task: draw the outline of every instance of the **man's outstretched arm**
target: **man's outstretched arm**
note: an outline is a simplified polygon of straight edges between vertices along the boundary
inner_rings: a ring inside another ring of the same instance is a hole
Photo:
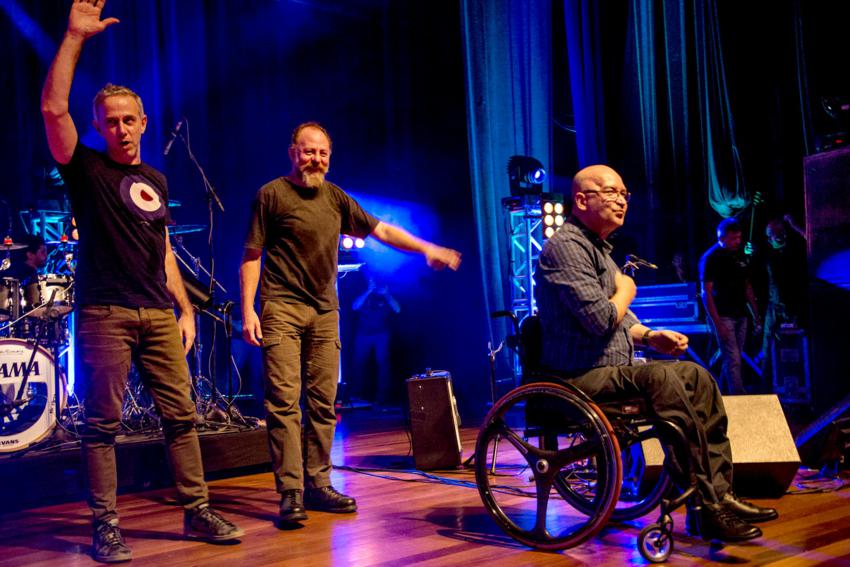
[[[385,244],[404,251],[415,252],[423,254],[429,267],[438,270],[448,267],[453,270],[457,270],[461,262],[461,255],[458,251],[433,244],[417,237],[399,227],[380,221],[371,234]]]

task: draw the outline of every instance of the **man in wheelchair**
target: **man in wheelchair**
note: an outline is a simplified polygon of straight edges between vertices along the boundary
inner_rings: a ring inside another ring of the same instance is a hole
[[[536,297],[542,329],[542,365],[594,398],[616,395],[644,395],[655,415],[679,425],[688,439],[691,472],[696,477],[698,501],[688,507],[688,532],[709,539],[736,542],[760,537],[762,530],[751,524],[778,518],[777,511],[740,500],[732,492],[732,465],[730,445],[726,434],[727,420],[721,394],[714,379],[706,369],[688,361],[658,362],[635,366],[633,356],[636,343],[666,354],[680,355],[688,349],[688,337],[672,331],[654,331],[641,324],[628,308],[637,294],[633,279],[622,273],[610,256],[611,246],[605,239],[624,224],[630,195],[618,173],[605,165],[595,165],[580,170],[572,182],[572,216],[544,246],[536,273]],[[683,490],[689,487],[691,477],[667,463],[673,479]]]

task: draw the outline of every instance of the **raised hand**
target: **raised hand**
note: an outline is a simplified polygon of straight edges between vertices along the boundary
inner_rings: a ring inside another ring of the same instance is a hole
[[[69,17],[68,28],[68,34],[79,38],[85,40],[103,31],[108,27],[119,22],[117,18],[112,17],[101,20],[101,14],[107,0],[74,0]]]

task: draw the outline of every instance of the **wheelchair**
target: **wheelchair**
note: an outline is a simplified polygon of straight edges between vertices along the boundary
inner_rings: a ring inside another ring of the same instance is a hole
[[[673,550],[673,522],[670,514],[693,496],[696,490],[696,479],[690,471],[690,487],[683,491],[672,490],[672,480],[664,468],[653,479],[645,466],[641,443],[651,438],[665,439],[667,445],[686,448],[687,440],[683,431],[675,423],[653,416],[643,397],[621,397],[595,400],[540,368],[541,332],[539,318],[535,315],[526,317],[521,325],[511,312],[496,312],[494,316],[511,316],[515,334],[507,339],[508,345],[518,353],[523,371],[523,384],[506,394],[493,405],[479,431],[474,456],[477,488],[488,513],[508,536],[529,547],[552,551],[572,548],[593,537],[611,520],[619,522],[633,520],[647,514],[660,505],[659,520],[640,531],[637,549],[648,562],[665,562]]]

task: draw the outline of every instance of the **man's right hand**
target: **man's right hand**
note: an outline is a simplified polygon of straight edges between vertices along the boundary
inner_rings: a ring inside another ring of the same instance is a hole
[[[255,311],[252,309],[247,311],[243,311],[243,337],[246,342],[254,346],[262,346],[262,342],[263,338],[260,320]]]
[[[615,285],[616,291],[624,293],[632,299],[635,297],[637,290],[634,280],[629,276],[621,272],[617,271],[615,274]]]
[[[108,27],[119,22],[117,18],[112,17],[101,20],[100,16],[107,0],[74,0],[69,17],[68,28],[68,34],[83,40],[85,40],[103,31]]]

